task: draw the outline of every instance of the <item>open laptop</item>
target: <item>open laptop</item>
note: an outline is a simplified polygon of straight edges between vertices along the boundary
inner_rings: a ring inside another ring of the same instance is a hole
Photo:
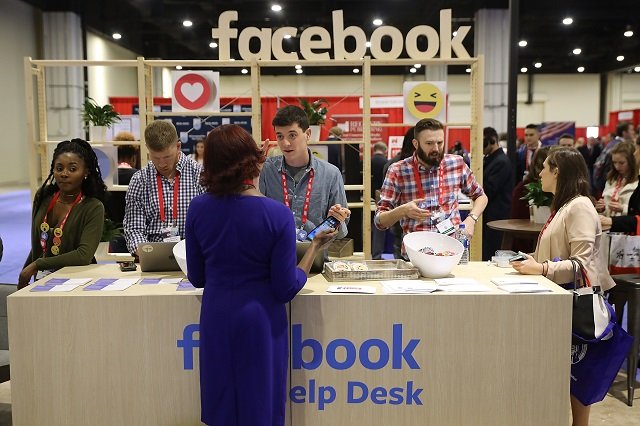
[[[325,250],[320,250],[316,255],[313,261],[310,272],[322,272],[325,260]],[[304,242],[296,241],[296,253],[298,264],[306,252],[311,243],[310,241]]]
[[[144,243],[139,246],[139,258],[140,268],[142,272],[180,271],[180,268],[173,253],[173,248],[178,242],[151,242],[149,243]]]

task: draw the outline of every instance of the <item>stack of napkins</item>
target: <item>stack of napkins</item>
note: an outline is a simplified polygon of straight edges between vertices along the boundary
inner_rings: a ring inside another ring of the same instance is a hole
[[[437,291],[456,292],[489,292],[491,289],[488,287],[471,278],[442,278],[433,280],[438,284]]]
[[[434,282],[418,280],[390,280],[386,281],[382,281],[381,284],[386,294],[423,294],[430,293],[436,290],[438,287]]]
[[[491,281],[499,287],[500,289],[510,293],[532,293],[551,292],[551,290],[538,283],[534,278],[523,275],[511,275],[509,276],[505,276],[493,278]]]

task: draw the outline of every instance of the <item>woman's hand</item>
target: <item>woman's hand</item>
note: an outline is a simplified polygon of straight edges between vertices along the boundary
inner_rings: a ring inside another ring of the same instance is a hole
[[[36,274],[38,270],[35,261],[24,268],[21,272],[19,276],[18,285],[18,289],[26,287],[29,283],[32,277]]]
[[[542,275],[543,271],[543,265],[535,260],[532,256],[523,253],[524,256],[526,256],[526,259],[522,261],[514,261],[509,263],[515,270],[521,274],[530,275]]]
[[[603,198],[600,198],[596,203],[595,207],[597,212],[601,213],[604,212],[606,207],[605,202]]]
[[[612,226],[612,218],[601,215],[599,215],[599,217],[601,225],[603,231],[608,231]]]
[[[622,212],[622,206],[618,200],[611,200],[609,204],[609,210],[612,212],[617,212],[615,213]]]
[[[321,250],[327,247],[331,242],[338,234],[338,229],[331,229],[325,230],[320,232],[315,235],[312,241],[312,246],[314,246],[315,250]]]

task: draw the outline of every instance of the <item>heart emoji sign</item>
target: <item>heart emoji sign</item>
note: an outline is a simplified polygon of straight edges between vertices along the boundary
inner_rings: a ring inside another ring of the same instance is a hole
[[[211,71],[172,71],[173,92],[172,111],[199,112],[219,112],[219,73]]]

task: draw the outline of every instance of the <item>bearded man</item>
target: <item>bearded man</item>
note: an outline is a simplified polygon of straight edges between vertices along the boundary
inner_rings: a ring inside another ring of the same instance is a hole
[[[399,221],[404,235],[416,231],[431,231],[452,234],[461,222],[457,196],[458,190],[474,200],[473,208],[463,222],[469,237],[473,236],[476,223],[487,205],[488,198],[461,156],[444,153],[445,142],[443,124],[436,119],[422,119],[415,125],[413,144],[416,149],[414,155],[391,165],[387,172],[381,192],[381,197],[373,220],[378,229],[385,230]],[[406,257],[404,246],[401,253]]]

